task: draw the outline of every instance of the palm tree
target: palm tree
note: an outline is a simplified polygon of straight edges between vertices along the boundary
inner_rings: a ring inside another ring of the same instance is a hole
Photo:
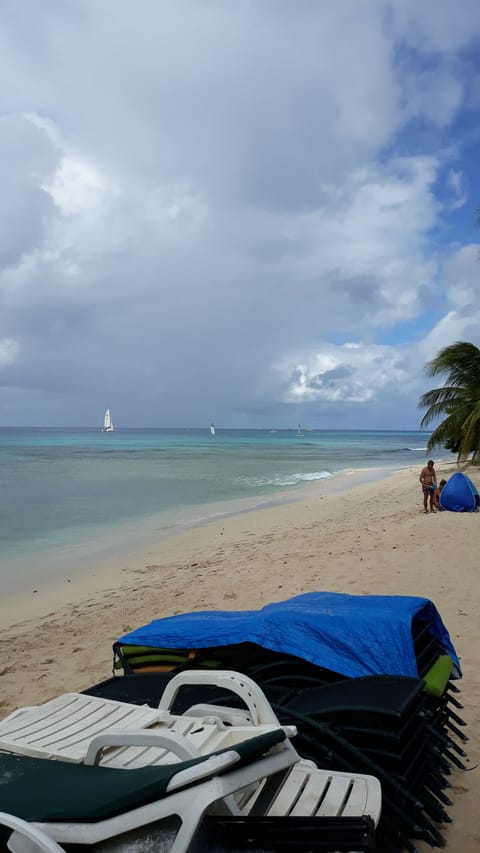
[[[440,350],[435,357],[424,366],[428,376],[446,375],[446,384],[442,387],[427,392],[421,396],[418,407],[427,409],[421,423],[422,428],[443,415],[447,415],[431,434],[427,447],[428,452],[435,446],[442,445],[458,454],[458,461],[464,461],[473,452],[472,462],[478,463],[480,459],[480,349],[468,342],[457,342]]]

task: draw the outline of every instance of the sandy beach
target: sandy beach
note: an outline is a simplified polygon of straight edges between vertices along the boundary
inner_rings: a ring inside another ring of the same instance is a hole
[[[0,610],[4,652],[0,670],[0,713],[2,717],[16,707],[37,703],[68,690],[79,691],[111,676],[111,644],[124,633],[156,618],[190,610],[255,608],[307,591],[326,590],[356,594],[402,594],[424,596],[434,600],[461,659],[463,715],[469,726],[468,772],[457,771],[453,777],[453,807],[448,811],[454,822],[445,829],[448,851],[471,853],[480,849],[480,831],[477,827],[477,805],[480,794],[480,735],[480,676],[477,663],[480,634],[480,586],[477,579],[480,538],[480,515],[443,512],[424,515],[417,467],[397,472],[381,480],[362,484],[344,482],[344,492],[327,480],[304,493],[301,500],[232,516],[182,532],[143,551],[130,552],[50,584],[38,584],[24,593],[2,599]],[[437,479],[450,476],[457,468],[453,463],[437,466]],[[469,468],[468,474],[480,487],[480,470]]]

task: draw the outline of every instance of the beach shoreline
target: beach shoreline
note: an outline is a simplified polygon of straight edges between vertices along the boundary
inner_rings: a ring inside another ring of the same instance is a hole
[[[390,477],[399,467],[384,467],[346,469],[291,490],[284,489],[261,495],[184,507],[167,512],[155,513],[145,517],[109,527],[107,531],[101,530],[93,531],[87,542],[79,544],[76,540],[64,545],[57,544],[43,551],[36,548],[9,559],[2,559],[2,592],[5,599],[15,598],[47,586],[51,589],[60,581],[92,571],[92,565],[98,569],[96,573],[105,574],[114,561],[126,554],[133,560],[148,547],[158,548],[166,540],[179,537],[190,530],[232,517],[297,502],[316,495],[348,490],[357,485]],[[32,563],[36,567],[32,573]]]
[[[9,659],[0,671],[2,717],[16,707],[40,702],[66,691],[80,691],[111,676],[112,643],[125,633],[156,618],[199,609],[226,610],[255,608],[305,592],[319,590],[357,594],[418,595],[434,600],[460,657],[464,678],[460,683],[465,710],[461,712],[469,725],[468,766],[473,772],[453,774],[453,823],[446,830],[448,850],[472,853],[480,844],[476,827],[476,803],[480,792],[479,769],[480,678],[475,656],[480,636],[477,617],[480,601],[477,576],[480,517],[476,514],[440,513],[424,516],[418,465],[363,483],[345,476],[346,489],[327,488],[335,478],[321,482],[322,490],[309,488],[295,501],[223,517],[181,531],[176,536],[145,544],[143,549],[121,555],[50,585],[38,583],[37,588],[1,601],[0,618]],[[437,478],[455,473],[455,464],[437,464]],[[480,473],[477,467],[467,472],[479,486]]]

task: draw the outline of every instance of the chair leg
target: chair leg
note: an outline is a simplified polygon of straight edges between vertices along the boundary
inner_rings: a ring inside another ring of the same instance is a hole
[[[200,795],[196,794],[192,796],[191,807],[188,811],[188,813],[181,816],[181,824],[169,853],[187,853],[191,847],[193,840],[200,828],[204,816],[207,811],[212,805],[212,798],[210,792],[205,792]],[[226,802],[219,801],[213,805],[214,810],[229,816],[232,814]]]

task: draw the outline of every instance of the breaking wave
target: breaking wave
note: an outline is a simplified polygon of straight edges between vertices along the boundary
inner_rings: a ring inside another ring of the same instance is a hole
[[[248,487],[254,487],[277,486],[277,487],[292,486],[302,483],[312,482],[329,478],[334,475],[327,471],[321,471],[319,472],[298,473],[278,475],[272,478],[241,477],[236,480],[237,483]]]

